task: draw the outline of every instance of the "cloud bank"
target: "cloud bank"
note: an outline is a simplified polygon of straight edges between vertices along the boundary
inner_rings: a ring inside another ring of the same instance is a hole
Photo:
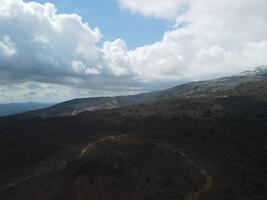
[[[218,1],[208,0],[168,0],[160,0],[156,1],[148,0],[118,0],[119,6],[123,9],[128,9],[135,13],[149,17],[154,17],[164,20],[173,21],[173,27],[165,32],[161,40],[152,44],[129,50],[127,46],[127,42],[120,39],[113,41],[106,41],[101,48],[98,43],[102,35],[98,28],[93,28],[77,14],[66,14],[58,13],[54,5],[50,3],[42,4],[34,2],[25,2],[21,0],[0,0],[0,83],[1,101],[20,100],[62,100],[80,96],[89,96],[126,94],[155,89],[159,89],[183,82],[217,77],[234,73],[249,69],[259,65],[267,65],[267,14],[265,10],[267,4],[266,0],[248,0],[240,1],[222,0]]]

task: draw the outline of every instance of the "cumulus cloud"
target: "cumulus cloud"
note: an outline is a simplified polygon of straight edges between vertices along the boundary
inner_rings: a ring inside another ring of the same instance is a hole
[[[133,73],[129,65],[129,63],[127,59],[127,55],[128,49],[126,42],[120,39],[118,39],[113,42],[105,42],[102,50],[105,56],[105,59],[107,63],[108,66],[109,64],[112,73],[116,76],[125,76]]]
[[[147,16],[153,16],[153,17],[165,19],[170,20],[175,20],[176,16],[183,13],[186,9],[187,8],[185,2],[184,4],[184,0],[156,0],[158,1],[152,0],[119,0],[120,6],[124,9],[128,9],[135,13],[138,13]]]
[[[81,89],[94,91],[91,95],[96,95],[98,90],[105,94],[109,91],[109,94],[114,94],[114,91],[121,90],[121,84],[116,78],[127,74],[126,65],[116,66],[116,56],[114,50],[107,50],[99,48],[97,44],[102,36],[98,28],[91,28],[88,23],[83,22],[81,17],[76,14],[60,14],[52,3],[48,3],[42,4],[34,2],[25,2],[21,0],[0,0],[0,84],[11,84],[15,83],[20,84],[27,82],[31,82],[64,85],[73,88],[77,90]],[[139,83],[125,83],[130,81],[125,80],[124,84],[130,88]],[[104,55],[104,53],[110,53],[110,55]],[[51,92],[53,87],[50,87]]]
[[[87,24],[82,22],[81,17],[75,14],[57,14],[57,11],[53,4],[47,3],[43,5],[33,2],[26,3],[21,0],[0,0],[0,39],[0,53],[6,57],[1,63],[0,70],[4,70],[11,76],[15,76],[22,79],[26,76],[37,81],[41,81],[46,76],[55,76],[54,82],[63,82],[67,80],[66,77],[73,77],[77,71],[77,64],[75,69],[72,64],[74,60],[82,63],[87,63],[84,70],[90,71],[90,69],[96,67],[101,61],[101,52],[95,45],[99,40],[101,36],[100,32],[97,28],[93,29]],[[8,57],[12,56],[12,60]]]
[[[178,80],[182,81],[197,80],[216,77],[234,73],[253,68],[258,65],[266,65],[267,61],[266,53],[267,29],[267,15],[264,8],[267,8],[267,2],[263,0],[253,1],[254,0],[239,1],[223,0],[219,1],[207,0],[189,0],[185,6],[189,9],[181,15],[176,14],[176,23],[171,30],[166,31],[161,41],[156,42],[153,44],[141,47],[127,53],[130,61],[129,63],[138,75],[139,78],[145,81],[162,80]],[[129,5],[135,5],[134,9],[138,12],[148,16],[148,13],[143,13],[142,1],[134,0]],[[155,3],[148,0],[144,0],[144,5],[149,4],[152,8]],[[120,0],[122,6],[126,6],[128,1]],[[172,1],[158,1],[159,4],[166,2],[170,3]],[[171,14],[172,9],[164,11]],[[184,2],[179,6],[184,6]]]
[[[210,0],[160,0],[156,1],[148,0],[119,0],[120,6],[139,14],[173,21],[173,27],[165,32],[161,40],[149,45],[139,47],[132,50],[128,49],[127,42],[120,39],[104,42],[103,47],[99,46],[98,42],[102,36],[98,28],[93,28],[83,21],[81,17],[76,14],[64,14],[58,13],[54,5],[49,3],[43,4],[32,2],[27,3],[21,0],[0,0],[0,92],[8,96],[12,96],[9,91],[13,91],[17,99],[27,99],[27,94],[33,94],[34,98],[42,100],[45,96],[51,99],[61,99],[55,95],[60,95],[66,99],[73,97],[124,94],[130,94],[135,92],[159,89],[183,82],[217,77],[243,71],[259,65],[267,65],[267,54],[267,14],[265,10],[267,6],[267,0],[250,0],[242,1],[222,0],[218,1]],[[42,91],[47,95],[41,96]]]
[[[3,36],[1,40],[0,41],[0,55],[4,56],[9,57],[13,56],[16,52],[15,46],[13,42],[11,41],[9,36]]]

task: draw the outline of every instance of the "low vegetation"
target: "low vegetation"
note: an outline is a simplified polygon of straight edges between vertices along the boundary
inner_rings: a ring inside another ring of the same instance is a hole
[[[267,93],[266,81],[256,81],[243,83],[234,88],[221,92],[214,92],[208,95],[198,95],[183,97],[172,96],[157,101],[108,110],[100,110],[92,112],[86,112],[76,116],[48,118],[36,118],[30,119],[6,118],[0,119],[0,199],[20,200],[39,199],[43,200],[58,199],[98,200],[111,199],[164,199],[172,200],[176,199],[235,200],[265,200],[267,196]]]

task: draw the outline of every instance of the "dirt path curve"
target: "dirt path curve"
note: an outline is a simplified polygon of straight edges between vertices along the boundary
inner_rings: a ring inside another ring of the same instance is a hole
[[[113,141],[117,141],[126,136],[127,135],[118,135],[116,136],[111,136],[105,137],[101,139],[91,143],[82,149],[80,153],[77,157],[77,158],[67,161],[65,161],[59,164],[49,168],[45,169],[33,174],[33,175],[25,177],[15,182],[9,184],[0,188],[0,192],[22,183],[38,176],[53,170],[55,170],[63,168],[69,163],[73,162],[80,159],[86,155],[90,149],[91,149],[98,144],[102,142],[111,140]],[[200,196],[201,195],[208,191],[212,186],[212,178],[205,170],[200,167],[184,153],[181,151],[172,146],[164,144],[152,143],[156,146],[163,149],[170,151],[175,152],[185,159],[185,160],[200,172],[202,176],[205,180],[205,184],[197,191],[191,194],[185,199],[188,200],[198,200]]]
[[[89,145],[82,149],[82,150],[78,158],[78,159],[82,157],[87,153],[88,153],[88,151],[96,145],[102,142],[110,140],[117,141],[122,137],[126,135],[118,135],[116,136],[111,136],[105,137],[101,139],[96,141],[97,142],[90,143]]]
[[[12,187],[16,185],[24,182],[40,175],[50,171],[53,170],[59,169],[63,167],[69,162],[72,162],[70,161],[65,161],[61,163],[52,167],[47,168],[33,174],[34,175],[27,176],[19,180],[9,184],[0,188],[0,192]]]
[[[39,176],[50,171],[59,169],[64,168],[67,164],[78,160],[84,156],[89,150],[99,143],[110,140],[117,141],[122,136],[108,136],[89,144],[88,146],[84,147],[78,157],[71,160],[65,161],[54,166],[41,170],[40,171],[33,174],[34,175],[27,176],[9,184],[0,188],[0,192],[8,189],[22,183],[31,179]]]
[[[165,149],[169,151],[175,152],[177,153],[182,157],[190,164],[196,169],[200,172],[205,181],[205,183],[198,191],[194,192],[187,197],[186,200],[198,200],[200,196],[208,191],[212,186],[212,176],[210,175],[203,169],[199,166],[190,158],[183,152],[172,146],[168,145],[163,145],[155,143],[153,144],[161,148]]]

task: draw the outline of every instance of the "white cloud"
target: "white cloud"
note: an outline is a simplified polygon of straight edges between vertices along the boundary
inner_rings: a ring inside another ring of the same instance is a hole
[[[223,0],[219,1],[207,0],[198,1],[198,0],[187,1],[188,11],[182,15],[177,15],[176,23],[172,30],[166,31],[162,40],[150,45],[138,48],[126,54],[131,59],[129,63],[138,75],[140,79],[147,82],[151,82],[157,80],[175,80],[177,81],[196,80],[221,76],[238,72],[252,68],[258,65],[267,65],[267,59],[266,55],[267,29],[267,15],[264,8],[267,8],[267,2],[263,0],[253,1],[254,0],[239,1]],[[132,3],[141,13],[143,8],[140,0],[133,0]],[[143,1],[147,3],[153,8],[153,3],[149,1]],[[163,10],[167,7],[163,6]]]
[[[3,36],[1,40],[0,38],[0,55],[7,56],[5,57],[10,57],[14,55],[16,52],[15,44],[12,42],[9,36]]]
[[[74,72],[81,73],[82,73],[86,70],[86,66],[85,65],[82,61],[78,60],[73,60],[72,63],[72,65]]]
[[[145,16],[152,16],[157,18],[161,18],[169,20],[175,20],[175,19],[179,13],[180,14],[184,12],[186,8],[183,0],[136,0],[118,0],[120,4],[121,8],[131,10],[132,12],[141,14]]]
[[[133,50],[128,50],[127,43],[119,38],[112,42],[106,41],[101,49],[97,44],[101,37],[100,31],[96,28],[92,28],[76,14],[59,14],[53,4],[40,4],[33,2],[27,3],[21,0],[0,0],[0,86],[7,97],[9,87],[17,99],[24,99],[23,93],[30,90],[41,91],[45,86],[49,85],[45,91],[52,94],[51,99],[55,93],[66,97],[122,94],[161,88],[187,81],[207,79],[243,71],[261,65],[267,65],[267,14],[266,9],[267,1],[263,0],[222,0],[218,1],[210,0],[160,0],[156,1],[148,0],[119,0],[121,7],[128,9],[140,14],[174,21],[174,25],[171,30],[166,30],[161,40],[149,45],[139,47]],[[44,98],[36,92],[35,97],[40,99]]]
[[[95,75],[100,73],[98,69],[94,67],[93,68],[87,67],[85,63],[80,60],[73,60],[72,63],[73,71],[79,74],[83,73],[88,74],[93,74]]]
[[[6,67],[3,62],[0,66],[0,70],[4,68],[8,71],[10,76],[16,75],[18,79],[20,72],[23,79],[26,72],[30,79],[33,78],[37,81],[41,81],[46,76],[56,77],[50,82],[64,82],[66,77],[77,76],[77,63],[73,68],[73,61],[77,60],[81,63],[86,63],[86,66],[94,67],[100,63],[102,58],[100,49],[95,46],[101,37],[100,31],[97,28],[93,29],[87,24],[82,21],[81,17],[75,14],[58,14],[56,9],[53,4],[47,3],[43,5],[38,3],[32,2],[26,3],[21,0],[0,0],[0,38],[4,38],[0,42],[0,53],[10,57],[13,56],[12,60],[8,62]]]
[[[106,63],[109,67],[110,66],[111,73],[118,77],[128,75],[132,73],[131,68],[129,68],[129,62],[127,59],[127,55],[128,49],[127,45],[123,40],[119,39],[118,39],[113,42],[105,42],[103,46],[103,53],[105,56]]]

